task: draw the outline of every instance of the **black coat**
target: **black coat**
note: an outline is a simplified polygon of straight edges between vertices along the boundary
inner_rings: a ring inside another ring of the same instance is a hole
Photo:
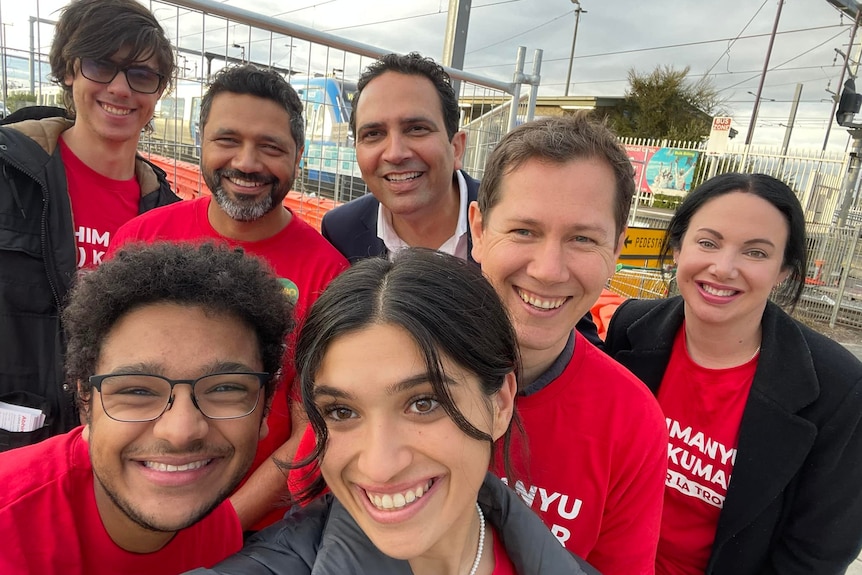
[[[792,319],[776,305],[768,302],[762,320],[762,346],[750,394],[742,417],[736,461],[706,571],[707,575],[825,575],[840,574],[858,556],[862,542],[862,373],[862,363],[840,345]],[[610,323],[605,350],[657,392],[672,351],[674,339],[684,319],[683,300],[679,297],[666,300],[630,300],[619,307]]]
[[[379,202],[372,194],[368,193],[330,211],[324,215],[321,225],[321,233],[351,264],[364,258],[387,255],[387,250],[383,241],[377,236],[377,221]],[[604,345],[597,333],[597,328],[589,312],[576,324],[576,329],[592,343],[600,348]],[[467,185],[467,206],[477,199],[480,182],[461,171]],[[473,262],[472,253],[473,242],[471,233],[468,226],[468,260]]]
[[[210,570],[200,569],[190,572],[197,575],[310,575],[312,571],[316,575],[408,575],[412,573],[408,562],[387,557],[377,549],[341,504],[329,494],[303,508],[295,507],[279,522],[253,536],[240,552],[220,563]],[[596,570],[561,546],[536,514],[526,506],[517,494],[492,475],[488,474],[480,491],[478,500],[488,523],[496,529],[519,575],[600,575]],[[485,553],[491,552],[490,540],[486,540]]]
[[[80,424],[72,399],[71,389],[64,388],[63,357],[65,343],[59,319],[59,313],[77,271],[77,251],[65,170],[57,143],[61,133],[73,125],[71,121],[57,117],[40,120],[30,120],[0,128],[0,401],[39,408],[47,415],[45,426],[33,432],[17,433],[0,430],[0,451],[34,443],[50,436],[65,432]],[[142,191],[138,213],[180,200],[171,190],[164,171],[138,156],[135,171]]]

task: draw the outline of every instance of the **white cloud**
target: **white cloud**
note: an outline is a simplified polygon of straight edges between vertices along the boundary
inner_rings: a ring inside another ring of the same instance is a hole
[[[658,65],[689,66],[696,77],[710,70],[716,86],[725,94],[741,138],[745,136],[751,112],[758,82],[777,7],[775,1],[727,0],[720,2],[696,2],[692,0],[584,0],[573,70],[571,95],[623,95],[629,68],[647,72]],[[824,0],[785,1],[763,91],[764,100],[755,132],[755,143],[781,143],[796,83],[805,83],[802,98],[791,146],[822,145],[831,106],[826,86],[835,91],[841,63],[833,64],[834,48],[846,50],[850,23]],[[517,46],[528,46],[528,61],[537,47],[544,51],[540,94],[563,94],[574,25],[574,5],[568,0],[473,0],[464,68],[471,72],[505,80],[511,78]],[[442,55],[448,0],[249,0],[228,0],[224,3],[398,52],[418,51],[438,59]],[[314,50],[312,67],[308,67],[308,46],[296,40],[292,56],[281,37],[271,41],[268,34],[253,37],[246,58],[299,67],[343,68],[346,75],[354,75],[369,61],[343,57],[340,52]],[[29,42],[28,15],[55,20],[64,0],[17,1],[0,0],[0,11],[10,46],[26,50]],[[187,37],[187,29],[200,21],[200,15],[182,16],[177,26],[176,8],[164,3],[147,3],[171,31],[200,48],[200,38]],[[225,53],[239,59],[241,51],[231,47],[234,42],[249,46],[247,28],[237,25],[227,30],[208,30],[207,35]],[[841,149],[846,141],[845,130],[833,124],[831,146]],[[43,52],[50,43],[50,26],[39,26]],[[746,37],[733,43],[717,40],[734,38],[741,33]]]

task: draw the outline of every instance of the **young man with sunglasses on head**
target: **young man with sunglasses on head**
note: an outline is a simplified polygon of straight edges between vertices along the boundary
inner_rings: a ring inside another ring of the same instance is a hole
[[[68,335],[67,374],[75,386],[86,425],[39,443],[0,454],[0,531],[0,574],[62,573],[75,575],[142,574],[170,575],[214,564],[242,547],[242,527],[233,506],[225,500],[251,466],[259,439],[267,434],[266,414],[281,370],[285,338],[293,324],[293,306],[267,265],[239,249],[219,246],[160,243],[150,246],[132,246],[76,282],[63,316]]]
[[[57,24],[50,54],[51,75],[62,89],[69,120],[57,116],[0,126],[0,342],[0,402],[39,409],[46,416],[43,428],[28,432],[0,429],[0,451],[26,445],[69,430],[80,422],[67,385],[63,386],[62,361],[64,338],[58,313],[77,271],[99,265],[113,234],[124,223],[143,211],[178,201],[161,171],[136,155],[140,134],[153,115],[155,104],[168,86],[175,67],[171,44],[153,15],[136,0],[74,0],[64,10]]]

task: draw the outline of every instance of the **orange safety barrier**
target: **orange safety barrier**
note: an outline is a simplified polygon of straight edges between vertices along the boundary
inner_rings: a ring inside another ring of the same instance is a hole
[[[184,200],[191,199],[210,193],[201,176],[199,166],[191,163],[180,161],[154,154],[144,154],[147,159],[165,171],[173,190]],[[296,191],[290,191],[283,201],[285,206],[319,231],[323,217],[327,212],[340,204],[327,198],[317,197],[310,197]]]
[[[604,341],[612,317],[617,308],[628,298],[615,293],[604,288],[596,303],[591,307],[590,311],[597,328],[599,337]]]

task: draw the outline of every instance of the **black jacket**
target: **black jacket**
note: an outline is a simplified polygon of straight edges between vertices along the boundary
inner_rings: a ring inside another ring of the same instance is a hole
[[[365,258],[386,255],[387,250],[383,241],[377,236],[377,221],[379,202],[372,194],[368,193],[330,211],[324,215],[321,225],[321,233],[351,264]],[[588,313],[577,322],[576,329],[597,347],[602,348],[603,344],[591,315]],[[461,171],[467,186],[467,204],[464,209],[477,199],[480,182]],[[472,236],[468,226],[468,259],[472,262],[472,251],[473,243]]]
[[[16,433],[0,430],[0,451],[29,444],[69,430],[79,423],[69,386],[64,389],[63,357],[64,343],[58,315],[77,270],[77,252],[65,173],[57,143],[60,134],[73,123],[60,117],[40,120],[31,120],[0,128],[0,343],[0,401],[40,408],[47,414],[45,427],[34,432]],[[139,212],[177,201],[162,170],[138,157],[136,172],[142,191]]]
[[[838,344],[792,319],[775,304],[768,303],[762,319],[762,346],[750,394],[742,417],[736,461],[706,571],[706,575],[838,575],[859,555],[862,540],[862,363]],[[629,300],[616,311],[609,327],[605,350],[647,384],[656,394],[671,354],[674,338],[684,319],[682,298],[663,300]]]
[[[232,575],[408,575],[412,573],[408,562],[387,557],[377,549],[341,504],[330,495],[326,495],[304,508],[295,507],[279,522],[260,532],[250,539],[239,553],[218,564],[211,570],[200,569],[190,572],[197,575],[212,574]],[[561,546],[538,516],[521,501],[519,496],[492,475],[488,474],[480,491],[478,500],[488,523],[496,529],[519,575],[599,575],[596,570]]]

